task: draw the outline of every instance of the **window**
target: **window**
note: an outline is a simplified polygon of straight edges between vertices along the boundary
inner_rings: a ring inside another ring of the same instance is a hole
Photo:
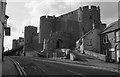
[[[105,38],[106,42],[107,44],[108,42],[108,36],[107,34]]]
[[[92,16],[90,14],[90,19],[92,19]]]
[[[103,37],[103,41],[104,45],[106,43],[108,43],[108,35],[105,35],[105,37]]]
[[[118,30],[115,34],[115,42],[116,42],[120,41],[119,36],[119,32]]]

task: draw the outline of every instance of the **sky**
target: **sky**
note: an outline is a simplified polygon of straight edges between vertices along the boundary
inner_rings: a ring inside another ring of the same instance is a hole
[[[38,32],[39,30],[40,16],[45,15],[52,15],[58,16],[79,8],[80,7],[87,5],[94,5],[98,6],[99,4],[101,11],[101,18],[102,22],[107,24],[108,25],[113,22],[117,20],[118,18],[118,1],[120,0],[104,0],[104,2],[101,0],[70,0],[7,0],[6,11],[6,13],[9,17],[8,22],[8,26],[11,27],[11,36],[5,36],[4,42],[5,50],[11,49],[12,47],[12,40],[14,39],[18,39],[20,37],[24,37],[24,27],[30,25],[32,25],[38,27]]]

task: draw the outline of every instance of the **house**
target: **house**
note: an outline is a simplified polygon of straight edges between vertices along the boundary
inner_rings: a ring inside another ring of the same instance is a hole
[[[114,22],[109,25],[108,26],[108,27],[104,29],[104,31],[100,33],[100,38],[101,36],[100,40],[101,38],[101,52],[100,53],[105,55],[111,59],[117,61],[115,62],[119,62],[120,60],[120,18],[119,20]]]
[[[112,23],[102,31],[102,30],[95,28],[94,28],[88,32],[83,35],[76,43],[76,48],[82,53],[88,54],[94,56],[98,58],[106,61],[108,58],[110,62],[110,60],[112,60],[116,62],[120,62],[120,18],[119,20]],[[103,25],[105,25],[104,23]]]
[[[80,53],[83,53],[94,56],[100,59],[105,61],[106,59],[105,60],[105,55],[100,54],[101,50],[101,46],[99,45],[101,45],[100,41],[101,43],[100,35],[99,34],[103,31],[106,26],[106,24],[101,24],[103,25],[99,26],[103,28],[95,28],[93,25],[93,29],[92,29],[88,32],[84,34],[83,32],[83,36],[76,42],[76,47],[78,51],[79,49]]]

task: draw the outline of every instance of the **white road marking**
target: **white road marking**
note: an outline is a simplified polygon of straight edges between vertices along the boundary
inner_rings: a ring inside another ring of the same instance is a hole
[[[118,70],[113,70],[101,67],[92,66],[88,66],[77,64],[68,63],[62,62],[53,61],[45,60],[35,59],[33,60],[43,61],[55,63],[64,64],[73,66],[84,67],[96,69],[109,71],[116,72],[118,72]]]
[[[67,70],[67,71],[78,75],[83,75],[81,74],[76,72],[70,71],[72,70]]]

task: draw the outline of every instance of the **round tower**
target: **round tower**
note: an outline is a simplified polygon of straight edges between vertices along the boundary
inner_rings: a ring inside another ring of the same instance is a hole
[[[40,17],[40,27],[39,31],[40,29],[39,34],[39,43],[43,43],[44,41],[44,39],[48,39],[50,35],[51,32],[55,32],[55,24],[54,19],[55,21],[55,16],[51,17],[53,16],[44,16]]]
[[[80,7],[78,11],[78,16],[79,28],[79,33],[78,31],[79,35],[78,33],[80,39],[81,35],[82,37],[82,32],[81,34],[82,30],[82,20],[83,22],[82,18],[83,20],[82,13],[82,7]]]
[[[17,47],[17,40],[15,39],[13,40],[12,49],[13,49]]]
[[[92,23],[93,23],[95,28],[100,28],[100,23],[101,25],[100,18],[100,9],[98,5],[98,7],[94,6],[91,6],[91,11],[92,19]]]
[[[85,6],[83,7],[82,16],[82,32],[83,30],[85,34],[86,33],[92,29],[92,16],[90,11],[89,6]]]
[[[32,42],[33,37],[37,35],[37,27],[31,26],[26,26],[25,29],[24,33],[25,31],[24,36],[25,44],[29,44],[33,42],[33,40]]]

